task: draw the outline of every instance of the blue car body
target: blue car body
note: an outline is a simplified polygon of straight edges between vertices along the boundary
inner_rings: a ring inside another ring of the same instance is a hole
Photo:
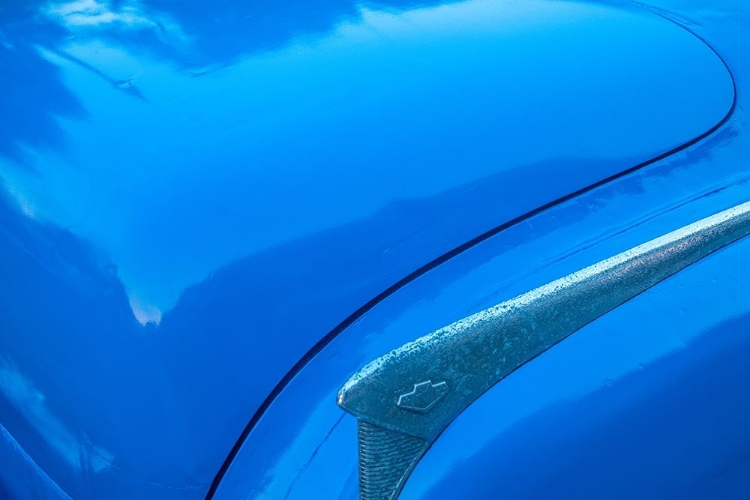
[[[750,87],[750,6],[740,0],[715,5],[707,0],[647,0],[644,4],[547,0],[379,1],[324,0],[248,5],[235,1],[5,2],[0,12],[0,497],[99,499],[357,498],[356,421],[335,405],[340,385],[362,365],[425,333],[750,198],[750,135],[744,100]],[[741,240],[656,286],[584,328],[509,376],[469,407],[438,439],[414,471],[399,498],[746,498],[750,487],[750,390],[745,388],[750,348],[750,241]]]

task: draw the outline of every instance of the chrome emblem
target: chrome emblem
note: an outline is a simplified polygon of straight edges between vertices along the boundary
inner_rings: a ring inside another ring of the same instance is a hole
[[[400,395],[397,404],[401,408],[421,413],[426,413],[436,405],[445,395],[448,391],[448,387],[445,381],[433,384],[431,380],[428,380],[414,385],[413,390],[407,393]]]
[[[360,500],[395,500],[419,460],[444,429],[469,405],[510,373],[594,320],[715,251],[750,234],[750,202],[746,202],[642,244],[465,318],[406,344],[371,362],[350,378],[338,392],[338,404],[359,419]],[[450,393],[445,382],[434,383],[430,380],[414,384],[413,390],[398,397],[397,406],[409,411],[397,411],[393,405],[393,392],[385,388],[407,387],[427,374],[439,374],[452,382]]]

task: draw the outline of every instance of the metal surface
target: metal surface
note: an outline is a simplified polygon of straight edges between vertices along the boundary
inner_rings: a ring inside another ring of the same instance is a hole
[[[399,442],[398,432],[405,441],[409,436],[423,439],[422,453],[460,412],[505,376],[590,322],[700,259],[750,233],[750,201],[687,226],[464,319],[405,345],[370,363],[352,377],[340,390],[337,401],[340,406],[371,426],[389,430],[381,435],[390,443]],[[361,499],[366,500],[395,499],[415,464],[414,450],[410,448],[408,458],[375,451],[388,445],[370,437],[360,443]],[[416,380],[431,378],[444,380],[454,390],[443,392],[440,402],[433,396],[423,412],[403,411],[400,394]],[[373,495],[368,481],[378,485]],[[388,480],[390,488],[383,486]]]
[[[750,241],[747,237],[675,275],[590,324],[506,377],[466,409],[427,451],[404,486],[400,499],[500,498],[615,499],[673,497],[713,500],[712,490],[743,492],[750,484],[741,477],[744,452],[750,444],[745,416],[750,414],[750,393],[740,381],[750,376],[747,363],[750,304],[748,293]],[[357,420],[336,407],[335,397],[341,383],[364,364],[415,338],[415,332],[428,332],[750,198],[748,174],[742,167],[749,141],[722,133],[680,156],[545,213],[500,234],[441,265],[383,301],[347,329],[300,372],[256,424],[217,492],[215,499],[305,500],[313,490],[319,498],[346,500],[358,498]]]
[[[747,292],[750,240],[744,239],[629,301],[508,376],[462,413],[425,454],[401,493],[403,499],[437,500],[458,498],[641,499],[685,498],[713,500],[719,496],[743,498],[749,488],[746,455],[750,440],[746,416],[750,414],[750,394],[740,381],[750,379],[749,351],[750,309]],[[722,55],[733,72],[739,91],[736,111],[718,133],[676,155],[522,221],[445,262],[381,300],[343,330],[315,357],[310,359],[259,417],[217,490],[216,499],[307,500],[313,490],[319,498],[348,499],[357,498],[357,419],[343,416],[333,400],[341,382],[367,362],[413,339],[416,331],[425,333],[750,198],[747,165],[750,152],[747,88],[750,81],[750,4],[741,0],[719,3],[708,0],[652,0],[645,4],[697,32]]]
[[[0,107],[0,276],[0,423],[38,467],[74,498],[191,498],[204,496],[254,415],[262,414],[295,369],[311,359],[315,346],[336,336],[349,316],[437,259],[481,235],[588,186],[678,148],[709,132],[729,114],[734,96],[730,73],[709,47],[677,25],[640,10],[572,2],[385,2],[373,7],[346,1],[264,3],[146,0],[121,2],[4,2],[0,11]]]
[[[538,225],[554,220],[556,234],[544,248],[568,249],[570,241],[595,241],[612,227],[629,227],[714,186],[727,187],[749,154],[736,152],[742,143],[742,114],[671,170],[650,168],[581,197],[579,191],[709,136],[731,113],[734,95],[730,73],[710,47],[680,26],[637,7],[561,1],[349,1],[266,2],[145,0],[7,1],[0,4],[0,406],[3,496],[37,483],[41,497],[68,496],[77,499],[201,499],[227,474],[221,494],[277,500],[316,491],[322,499],[349,494],[339,471],[356,465],[356,434],[346,419],[325,439],[342,414],[333,401],[337,385],[358,367],[411,338],[385,334],[382,345],[354,324],[357,318],[382,318],[378,304],[414,283],[396,299],[412,310],[455,281],[450,262],[494,233],[514,243],[538,239]],[[451,302],[405,328],[405,333],[430,330],[476,311],[473,302]],[[733,71],[741,71],[744,39],[728,42],[736,8],[709,37],[730,58]],[[516,257],[500,276],[546,276],[526,267],[546,263],[538,249]],[[684,215],[690,221],[730,204],[721,197]],[[712,6],[689,27],[702,28],[719,18]],[[456,262],[477,270],[482,259],[472,252]],[[582,203],[578,211],[557,210],[572,195]],[[480,304],[475,285],[461,290]],[[415,283],[417,275],[431,283],[431,293]],[[476,280],[496,285],[502,280],[473,274]],[[503,247],[491,246],[490,255],[504,255]],[[560,237],[575,228],[573,240]]]
[[[432,409],[445,395],[449,389],[445,381],[434,383],[430,380],[414,384],[414,388],[409,392],[400,395],[396,403],[398,407],[421,413],[426,413]]]
[[[404,471],[412,469],[426,449],[429,443],[423,439],[405,434],[391,431],[364,421],[358,421],[359,460],[359,475],[360,498],[367,499],[388,499],[394,497],[393,492],[401,489],[406,478]]]

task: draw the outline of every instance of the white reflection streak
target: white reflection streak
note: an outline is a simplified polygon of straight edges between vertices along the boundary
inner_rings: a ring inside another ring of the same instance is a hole
[[[161,34],[165,32],[183,41],[189,39],[180,28],[178,24],[166,19],[149,17],[143,10],[142,6],[136,1],[129,1],[124,3],[114,11],[108,1],[88,0],[75,0],[71,2],[56,4],[50,4],[47,10],[47,15],[56,19],[69,28],[80,27],[106,27],[112,24],[118,24],[129,29],[152,29]]]
[[[114,457],[107,451],[98,446],[92,445],[86,435],[77,437],[46,407],[44,394],[35,388],[32,382],[21,373],[12,363],[0,358],[0,392],[25,418],[41,436],[48,445],[74,468],[96,473],[111,466]]]

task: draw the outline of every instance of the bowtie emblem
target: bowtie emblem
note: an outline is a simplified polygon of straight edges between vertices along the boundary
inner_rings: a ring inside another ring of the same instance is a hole
[[[448,387],[445,381],[433,384],[431,380],[428,380],[414,385],[413,390],[399,396],[397,405],[402,408],[420,413],[425,413],[432,409],[445,395],[448,391]]]

